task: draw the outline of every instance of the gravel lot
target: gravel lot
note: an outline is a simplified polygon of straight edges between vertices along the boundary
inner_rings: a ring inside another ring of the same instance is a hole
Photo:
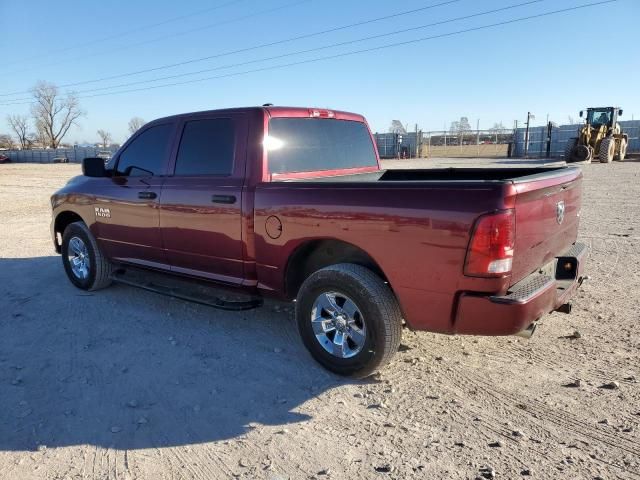
[[[581,237],[591,248],[588,273],[592,278],[576,297],[572,315],[554,314],[545,318],[531,341],[517,338],[452,337],[406,332],[396,360],[373,379],[352,382],[329,374],[312,362],[297,337],[290,306],[271,303],[261,309],[239,313],[220,311],[120,285],[95,293],[80,292],[69,284],[49,239],[50,193],[80,172],[77,165],[0,165],[0,479],[264,478],[269,479],[414,478],[449,479],[500,478],[575,479],[640,479],[640,172],[640,162],[585,165],[585,190]]]

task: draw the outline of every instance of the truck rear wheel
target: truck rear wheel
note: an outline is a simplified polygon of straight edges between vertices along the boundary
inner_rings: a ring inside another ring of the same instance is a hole
[[[615,156],[615,160],[620,161],[624,161],[626,154],[628,144],[627,143],[627,139],[623,137],[620,141],[620,143],[619,147]]]
[[[299,291],[296,303],[296,317],[300,334],[305,345],[315,360],[332,372],[345,376],[366,377],[390,361],[400,345],[402,322],[402,315],[396,299],[389,286],[372,271],[359,265],[345,263],[329,266],[317,271],[306,279]]]
[[[615,150],[615,137],[608,137],[603,139],[600,145],[600,149],[598,155],[601,163],[610,163],[613,161]]]
[[[75,222],[68,225],[63,233],[61,249],[63,265],[70,280],[76,287],[85,290],[96,290],[104,288],[111,284],[112,265],[101,251],[89,229],[83,222]]]

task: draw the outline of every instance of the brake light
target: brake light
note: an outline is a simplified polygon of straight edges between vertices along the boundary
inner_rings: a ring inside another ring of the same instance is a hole
[[[497,213],[485,215],[479,218],[476,222],[467,252],[464,273],[470,276],[483,276],[487,277],[502,276],[511,272],[515,239],[515,215],[513,210],[508,210]]]
[[[334,112],[332,111],[327,110],[311,109],[313,110],[309,110],[309,113],[310,117],[315,118],[334,118],[335,116]]]

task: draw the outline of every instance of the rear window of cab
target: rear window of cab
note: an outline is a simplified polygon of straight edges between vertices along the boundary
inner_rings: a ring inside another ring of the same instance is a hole
[[[269,122],[269,131],[264,143],[267,152],[269,173],[276,174],[336,170],[377,166],[377,159],[372,139],[367,126],[362,122],[335,119],[313,118],[272,118]]]

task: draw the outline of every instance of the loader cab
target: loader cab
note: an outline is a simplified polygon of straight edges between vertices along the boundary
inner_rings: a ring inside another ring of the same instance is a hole
[[[618,120],[618,116],[622,116],[622,110],[614,107],[601,107],[597,108],[587,108],[586,124],[597,129],[604,125],[609,129],[616,126]],[[583,113],[581,110],[580,114],[581,118]]]

